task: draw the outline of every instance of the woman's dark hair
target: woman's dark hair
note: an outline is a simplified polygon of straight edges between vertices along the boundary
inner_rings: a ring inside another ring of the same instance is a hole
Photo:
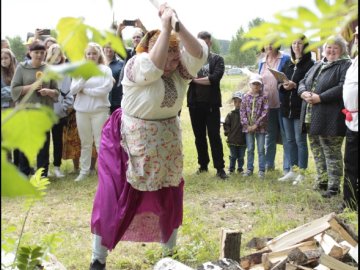
[[[43,42],[39,41],[35,41],[29,45],[29,51],[42,50],[46,51],[45,44],[44,46]]]
[[[304,41],[304,46],[302,52],[302,56],[303,60],[305,58],[311,58],[311,51],[309,51],[305,53],[304,52],[309,45],[309,44],[305,35],[303,35],[299,38],[303,41]],[[294,52],[292,48],[292,46],[290,46],[291,53],[291,57],[292,59],[296,59],[295,53]]]
[[[198,33],[197,37],[201,39],[207,39],[211,40],[211,34],[209,32],[205,31],[202,31]]]

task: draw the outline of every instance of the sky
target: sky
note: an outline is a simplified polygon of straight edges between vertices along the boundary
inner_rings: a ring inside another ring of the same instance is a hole
[[[33,33],[36,28],[46,28],[55,29],[60,17],[85,17],[84,23],[101,30],[109,29],[113,19],[118,22],[124,19],[140,19],[148,30],[157,29],[161,27],[156,8],[151,4],[150,0],[113,0],[113,8],[110,7],[109,0],[1,0],[1,38],[19,36],[25,41],[28,31]],[[270,21],[274,20],[274,14],[283,11],[287,11],[294,7],[303,6],[315,11],[315,0],[226,0],[222,0],[218,2],[209,0],[167,0],[168,4],[176,10],[179,18],[191,33],[195,35],[200,31],[209,31],[217,39],[231,40],[241,26],[246,30],[249,22],[257,17]],[[134,30],[134,27],[126,27],[123,33],[125,39],[130,38]]]

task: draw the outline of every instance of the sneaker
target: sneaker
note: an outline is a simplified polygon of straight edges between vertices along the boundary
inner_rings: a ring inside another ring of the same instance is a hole
[[[280,181],[288,181],[295,180],[298,175],[298,174],[292,171],[290,171],[282,177],[277,180]]]
[[[54,167],[54,174],[56,178],[61,178],[65,176],[62,172],[61,172],[59,167]]]
[[[82,174],[80,173],[76,179],[73,181],[77,182],[85,180],[87,177],[87,175],[86,174]]]
[[[89,176],[96,176],[97,174],[97,173],[96,169],[90,169],[89,174]]]
[[[232,169],[230,170],[229,168],[228,173],[229,175],[234,173],[234,170]]]
[[[258,177],[263,179],[264,177],[265,179],[265,171],[259,171],[258,173]]]
[[[299,174],[295,179],[292,184],[295,185],[299,184],[301,182],[305,179],[305,176],[301,174]]]
[[[89,270],[106,270],[106,263],[103,264],[101,263],[97,260],[96,260],[90,264],[90,266]]]
[[[254,173],[250,170],[248,170],[244,172],[243,173],[242,175],[247,177],[252,175]]]
[[[229,177],[225,172],[223,169],[219,169],[221,170],[218,170],[216,176],[224,180],[225,179],[227,179]]]
[[[200,173],[208,172],[208,168],[200,167],[196,172],[197,175],[202,174]]]
[[[243,173],[243,169],[242,168],[238,168],[237,171],[237,173]]]

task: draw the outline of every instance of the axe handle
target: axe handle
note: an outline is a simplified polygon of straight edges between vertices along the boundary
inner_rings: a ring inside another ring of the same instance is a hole
[[[178,19],[176,15],[177,14],[173,14],[171,19],[171,23],[172,27],[175,32],[179,32],[180,30],[180,24]],[[157,9],[158,11],[160,7],[160,6],[159,2],[157,1],[159,0],[150,0],[150,1]]]
[[[172,27],[173,28],[175,32],[179,32],[180,30],[180,24],[178,19],[176,15],[174,14],[173,14],[171,19],[171,23]]]

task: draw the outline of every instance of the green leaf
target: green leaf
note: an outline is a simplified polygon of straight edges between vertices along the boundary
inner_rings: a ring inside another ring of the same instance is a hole
[[[46,76],[49,76],[50,78],[54,78],[59,74],[67,75],[71,77],[82,77],[86,80],[92,77],[104,75],[103,73],[96,64],[92,61],[77,61],[79,62],[70,63],[66,63],[59,65],[49,65],[46,71]]]
[[[46,106],[40,106],[29,104],[26,105],[31,108],[17,111],[10,118],[6,117],[14,110],[12,109],[4,110],[1,116],[2,122],[2,147],[9,149],[19,149],[25,154],[31,164],[33,164],[38,152],[44,144],[46,137],[45,133],[50,130],[53,124],[57,122],[57,118],[53,110]],[[3,120],[7,118],[7,121]]]
[[[113,7],[113,1],[112,0],[108,0],[109,3],[111,8]]]
[[[63,48],[68,58],[72,61],[78,61],[84,59],[84,52],[89,40],[87,36],[87,26],[83,23],[84,19],[82,18],[65,17],[60,19],[56,27],[58,35],[57,39],[59,43]]]
[[[35,174],[31,177],[30,182],[36,189],[40,192],[41,196],[44,196],[45,194],[44,190],[46,190],[48,184],[50,184],[49,179],[45,177],[43,178],[41,177],[42,175],[43,168],[41,168],[37,170]]]
[[[1,157],[1,196],[11,197],[28,195],[35,196],[39,196],[40,194],[24,175],[18,171],[16,167],[12,164],[7,161],[7,157],[6,152],[2,150]]]
[[[108,31],[105,31],[106,35],[106,38],[103,44],[101,45],[103,46],[107,44],[110,44],[114,51],[117,52],[124,60],[126,57],[126,50],[123,43],[122,39],[121,39],[115,35]]]
[[[305,21],[311,22],[314,23],[318,21],[318,16],[316,15],[311,11],[308,8],[304,7],[299,7],[297,11],[298,11],[298,15],[300,20]]]
[[[331,10],[331,8],[329,4],[328,4],[326,0],[315,0],[315,3],[317,7],[320,11],[321,13],[326,14]]]
[[[38,259],[42,257],[44,254],[44,253],[41,246],[36,246],[36,247],[32,249],[31,256],[32,260]]]
[[[89,41],[91,40],[103,46],[106,44],[111,43],[111,45],[116,52],[124,58],[125,58],[126,54],[125,48],[121,39],[109,31],[100,31],[93,27],[83,23],[84,20],[81,18],[77,18],[67,17],[60,20],[57,26],[57,31],[59,32],[58,39],[59,42],[63,47],[66,54],[72,62],[78,61],[84,59],[84,52]]]

